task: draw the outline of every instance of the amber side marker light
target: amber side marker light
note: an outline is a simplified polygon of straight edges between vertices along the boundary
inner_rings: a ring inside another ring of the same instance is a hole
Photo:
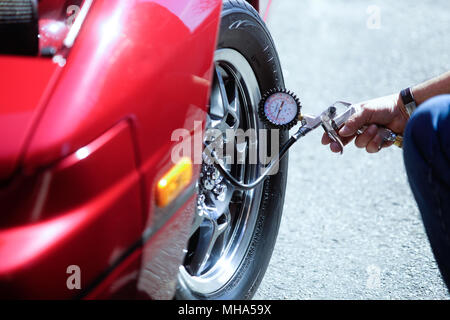
[[[191,181],[192,177],[193,167],[192,162],[190,158],[182,158],[179,162],[170,169],[159,181],[157,185],[156,194],[156,204],[160,207],[164,207],[171,203]]]

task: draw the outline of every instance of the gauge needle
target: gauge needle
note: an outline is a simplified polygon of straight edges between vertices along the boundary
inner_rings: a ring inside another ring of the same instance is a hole
[[[284,102],[283,100],[279,108],[279,109],[276,119],[277,121],[278,119],[278,118],[283,107],[284,103]]]

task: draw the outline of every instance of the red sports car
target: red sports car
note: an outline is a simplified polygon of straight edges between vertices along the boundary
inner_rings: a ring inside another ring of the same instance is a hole
[[[204,128],[213,128],[221,131],[264,128],[265,124],[258,118],[257,106],[262,94],[271,88],[284,86],[281,65],[272,39],[262,17],[271,1],[209,0],[0,0],[0,297],[10,299],[65,299],[69,298],[100,299],[124,298],[129,299],[245,299],[253,296],[267,268],[279,228],[287,177],[287,157],[282,160],[278,172],[252,191],[237,190],[202,156]],[[261,173],[262,165],[237,163],[226,168],[238,179],[251,182]],[[265,144],[247,140],[236,145],[236,153],[245,156],[251,142],[265,149]],[[180,151],[180,144],[193,146],[192,152]],[[280,133],[281,142],[288,140],[288,131]]]

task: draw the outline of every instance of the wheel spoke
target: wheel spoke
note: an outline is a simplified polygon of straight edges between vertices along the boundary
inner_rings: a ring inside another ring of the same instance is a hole
[[[215,120],[219,119],[221,120],[224,118],[229,107],[229,104],[227,98],[224,81],[223,77],[220,70],[216,65],[214,73],[214,79],[211,94],[210,101],[210,114]]]
[[[247,145],[249,144],[245,141],[238,143],[236,143],[236,163],[239,164],[244,164],[246,159],[247,149]]]
[[[196,212],[192,226],[191,232],[189,237],[192,237],[195,232],[197,231],[204,220],[204,213],[203,209],[197,209]]]
[[[208,218],[203,221],[199,228],[199,238],[198,245],[195,251],[195,255],[191,261],[190,266],[191,271],[194,275],[198,275],[202,273],[208,266],[208,260],[210,259],[212,251],[216,246],[218,238],[228,229],[229,225],[228,221],[218,224],[217,220],[212,218]],[[220,253],[224,250],[220,248]]]
[[[224,119],[227,126],[227,127],[235,132],[239,127],[240,123],[239,116],[240,100],[239,89],[237,84],[234,80],[232,83],[232,90],[231,88],[232,94],[231,101],[228,101],[228,105],[227,114],[226,114]]]
[[[230,105],[230,109],[233,110],[236,115],[239,113],[240,107],[240,98],[239,89],[237,84],[234,80],[234,95],[229,105]]]
[[[238,129],[240,121],[239,120],[240,97],[239,93],[239,89],[235,81],[231,80],[225,80],[223,76],[220,68],[216,65],[214,76],[214,84],[211,93],[210,113],[211,119],[211,127],[220,130],[225,135],[229,129],[234,132]],[[228,95],[227,86],[232,86],[231,90],[233,94],[231,98],[231,103]]]
[[[223,215],[224,219],[219,225],[220,233],[220,238],[217,240],[218,254],[221,255],[223,254],[227,246],[229,237],[231,230],[231,215],[230,211],[229,206],[228,206]]]

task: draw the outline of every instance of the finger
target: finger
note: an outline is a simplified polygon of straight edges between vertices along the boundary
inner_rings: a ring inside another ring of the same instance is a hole
[[[322,137],[321,143],[324,145],[327,145],[331,143],[332,141],[329,137],[327,133],[325,132]]]
[[[374,124],[372,124],[360,135],[356,137],[355,141],[355,145],[359,148],[366,148],[370,141],[374,138],[378,131],[378,126]]]
[[[341,146],[336,142],[331,142],[330,145],[330,149],[333,153],[337,153],[341,152]]]
[[[380,151],[382,147],[384,140],[380,134],[376,134],[374,138],[367,144],[366,151],[369,153],[376,153]]]
[[[330,150],[335,153],[341,152],[341,147],[338,143],[333,141],[329,138],[331,142],[330,145]],[[341,140],[344,146],[348,144],[348,143],[352,141],[355,136],[351,136],[353,137],[341,137]]]
[[[326,132],[325,132],[322,137],[321,143],[324,145],[326,145],[332,143],[333,141]],[[349,137],[341,137],[341,141],[342,141],[344,145],[346,145],[355,137],[353,136]]]
[[[366,109],[360,106],[359,111],[358,111],[348,119],[343,127],[339,130],[339,134],[344,137],[347,137],[355,135],[359,129],[369,122],[370,119],[372,115],[372,111],[370,109]]]

